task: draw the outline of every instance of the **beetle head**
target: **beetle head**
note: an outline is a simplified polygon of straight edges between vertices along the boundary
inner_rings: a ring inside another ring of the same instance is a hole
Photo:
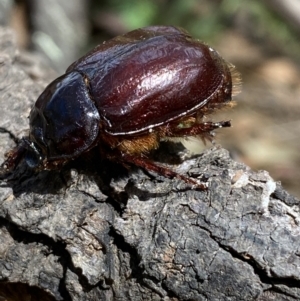
[[[43,158],[43,164],[45,168],[50,165],[69,160],[88,150],[92,146],[95,141],[99,131],[99,127],[100,115],[89,95],[87,82],[81,74],[77,72],[70,72],[53,81],[44,91],[37,100],[30,114],[30,131],[29,138],[31,146],[30,154]],[[41,160],[33,160],[32,158],[27,162],[37,162],[41,163]]]

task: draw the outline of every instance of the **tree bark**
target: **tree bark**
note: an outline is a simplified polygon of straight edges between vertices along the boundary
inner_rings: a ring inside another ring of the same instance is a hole
[[[204,191],[193,189],[178,179],[166,179],[158,175],[134,168],[127,171],[115,164],[90,158],[86,161],[74,162],[59,170],[34,173],[21,166],[13,179],[0,183],[0,300],[24,300],[28,296],[33,300],[245,300],[300,300],[300,253],[299,201],[289,194],[264,171],[254,172],[248,167],[231,159],[227,151],[219,147],[215,147],[198,156],[188,158],[177,165],[176,170],[192,177],[199,177],[208,184],[208,189]],[[1,27],[0,32],[0,137],[0,157],[3,162],[4,154],[15,145],[13,135],[20,137],[27,134],[28,126],[27,117],[34,102],[51,76],[34,60],[24,62],[24,56],[18,54],[11,31]],[[171,145],[167,145],[162,156],[169,152]],[[32,76],[32,69],[37,73],[40,77]],[[88,170],[89,163],[96,166]]]

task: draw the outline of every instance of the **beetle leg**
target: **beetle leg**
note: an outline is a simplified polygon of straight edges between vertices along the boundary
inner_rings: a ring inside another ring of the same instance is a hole
[[[13,149],[9,151],[9,152],[5,154],[6,158],[6,159],[2,166],[4,168],[7,170],[13,170],[19,163],[24,156],[26,149],[25,144],[21,142],[20,144]]]
[[[121,159],[120,157],[119,159],[120,163],[124,164],[126,162],[142,168],[146,170],[152,171],[162,175],[165,177],[170,178],[177,178],[182,180],[189,184],[190,184],[194,187],[200,188],[202,190],[206,190],[207,188],[206,184],[202,183],[199,182],[194,179],[180,174],[168,168],[161,165],[159,165],[152,161],[148,159],[143,157],[130,155],[128,154],[124,154]]]
[[[0,168],[0,178],[1,180],[7,178],[10,174],[16,167],[23,158],[26,150],[24,143],[21,142],[20,144],[13,149],[9,151],[9,152],[5,154],[6,158],[6,159],[2,164]]]
[[[216,129],[224,127],[230,127],[232,122],[228,121],[223,121],[219,122],[206,122],[198,124],[195,124],[190,127],[184,128],[172,127],[165,136],[172,137],[180,137],[191,136],[204,135],[209,133]]]

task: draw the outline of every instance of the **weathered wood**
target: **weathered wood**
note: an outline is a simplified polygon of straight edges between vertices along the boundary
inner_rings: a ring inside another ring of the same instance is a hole
[[[254,172],[244,164],[233,161],[226,150],[215,146],[199,156],[187,159],[177,167],[179,171],[208,182],[208,191],[193,190],[180,180],[171,180],[133,168],[128,173],[122,168],[104,161],[95,163],[91,159],[69,165],[58,171],[45,171],[34,174],[21,165],[12,181],[0,183],[0,296],[11,296],[11,300],[17,300],[16,295],[31,295],[32,300],[222,300],[300,300],[300,251],[299,201],[290,195],[264,171]],[[10,133],[20,137],[26,133],[30,108],[43,88],[43,83],[31,79],[20,60],[10,30],[1,28],[0,35],[0,157],[3,162],[4,154],[15,144]],[[81,163],[96,165],[91,171]]]

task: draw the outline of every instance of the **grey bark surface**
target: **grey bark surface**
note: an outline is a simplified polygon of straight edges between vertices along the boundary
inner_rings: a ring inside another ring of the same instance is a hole
[[[199,177],[208,184],[208,191],[195,190],[176,178],[172,180],[134,168],[127,173],[120,169],[121,176],[108,179],[109,173],[104,167],[98,172],[87,172],[67,166],[61,170],[30,173],[22,166],[16,172],[18,177],[8,182],[2,182],[0,188],[0,300],[13,292],[22,292],[25,285],[29,294],[43,296],[44,300],[240,300],[300,300],[300,251],[299,201],[290,195],[264,171],[255,172],[243,164],[233,161],[226,150],[215,146],[201,155],[187,159],[176,167],[178,171],[193,177]],[[35,72],[43,75],[38,80],[30,78],[30,70],[41,68],[35,60],[25,64],[23,56],[18,54],[11,30],[0,28],[0,159],[15,144],[11,134],[21,137],[28,131],[28,116],[31,107],[47,81],[47,71]]]

